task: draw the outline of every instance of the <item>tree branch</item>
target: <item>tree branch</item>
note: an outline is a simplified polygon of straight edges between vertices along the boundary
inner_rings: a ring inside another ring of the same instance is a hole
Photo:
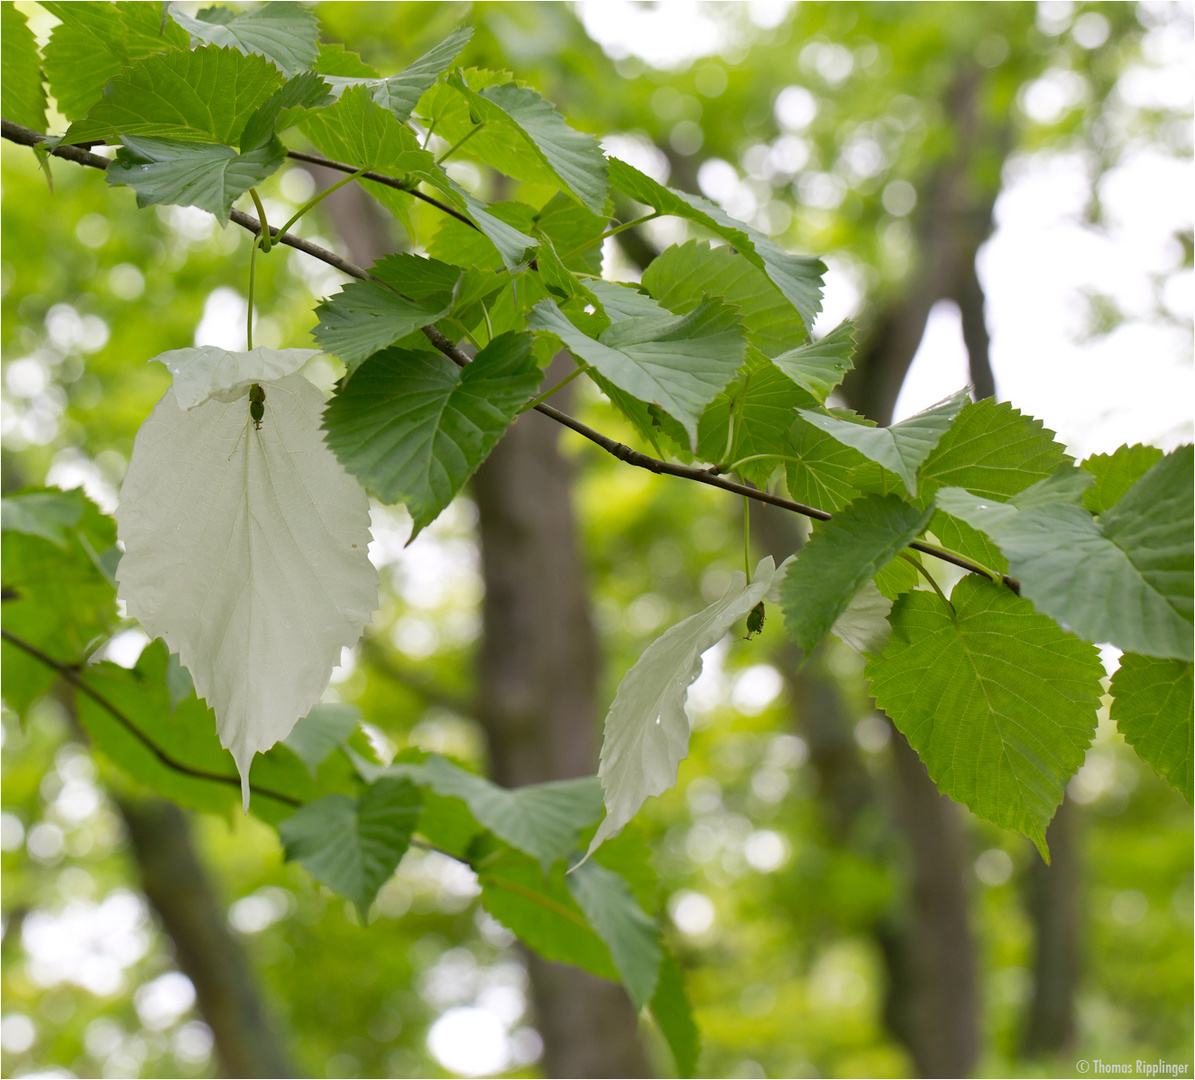
[[[154,755],[162,764],[175,771],[195,778],[228,785],[240,790],[241,784],[239,777],[215,773],[189,766],[175,759],[155,743],[127,716],[116,706],[87,683],[77,667],[56,660],[6,629],[0,629],[0,637],[55,672],[98,704]],[[295,807],[303,805],[302,801],[291,796],[250,784],[250,792]]]
[[[604,435],[573,417],[545,403],[540,403],[535,409],[592,442],[625,463],[657,474],[674,476],[708,485],[820,521],[830,520],[830,513],[723,477],[716,467],[707,469],[667,462],[639,452]],[[329,250],[296,236],[271,228],[273,240],[316,258],[352,277],[362,280],[380,281],[367,271]],[[908,547],[990,579],[985,568],[961,556],[914,541]],[[435,348],[461,368],[471,361],[453,342],[430,324],[422,329]],[[74,147],[59,146],[51,154],[83,165],[106,170],[110,163],[108,159]],[[5,119],[0,134],[11,141],[31,147],[46,140],[46,136]],[[257,236],[261,234],[261,223],[249,214],[233,209],[229,219]],[[1000,577],[1004,585],[1019,595],[1020,587],[1017,580],[1006,574]],[[357,171],[354,167],[320,161],[330,167]]]

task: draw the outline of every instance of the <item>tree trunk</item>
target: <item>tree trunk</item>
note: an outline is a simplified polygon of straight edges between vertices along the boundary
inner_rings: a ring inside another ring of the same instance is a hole
[[[300,1075],[290,1055],[270,1024],[243,948],[228,928],[225,916],[192,843],[188,821],[178,806],[163,800],[135,801],[121,798],[118,802],[136,855],[144,891],[172,942],[179,968],[194,984],[199,1011],[211,1030],[224,1074],[229,1077],[292,1077]]]
[[[484,636],[479,668],[479,716],[488,736],[493,777],[508,786],[594,774],[599,730],[596,712],[597,645],[589,611],[584,569],[571,501],[571,469],[558,450],[558,426],[532,411],[519,418],[477,473],[472,487],[478,504],[485,592],[483,611]],[[551,1077],[643,1077],[650,1072],[639,1038],[636,1013],[622,986],[528,953],[528,964],[545,1053],[544,1070]],[[548,384],[566,372],[555,363],[547,373]]]
[[[1079,976],[1082,873],[1076,808],[1070,800],[1064,800],[1046,832],[1052,861],[1048,867],[1035,852],[1027,876],[1027,907],[1033,923],[1035,944],[1034,971],[1034,990],[1027,1015],[1022,1051],[1026,1057],[1058,1054],[1072,1047],[1075,1034],[1075,994]]]

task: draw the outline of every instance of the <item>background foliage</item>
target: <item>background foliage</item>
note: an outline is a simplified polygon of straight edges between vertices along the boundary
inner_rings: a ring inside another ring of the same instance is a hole
[[[804,5],[765,30],[744,11],[728,14],[732,51],[670,71],[605,57],[568,7],[472,5],[477,32],[462,62],[519,71],[582,130],[616,135],[671,171],[671,186],[707,193],[795,249],[834,253],[855,271],[864,319],[905,294],[920,239],[909,225],[908,197],[933,207],[935,167],[967,133],[943,105],[958,55],[971,54],[992,74],[982,110],[993,123],[982,128],[968,181],[995,196],[1011,143],[1023,154],[1085,147],[1095,178],[1139,140],[1183,154],[1171,107],[1116,111],[1107,101],[1125,72],[1150,63],[1150,34],[1164,34],[1166,11],[1148,7],[902,6],[899,22],[884,6]],[[704,1039],[703,1075],[906,1075],[911,1062],[883,1015],[884,960],[875,925],[898,910],[910,876],[907,856],[885,827],[886,803],[867,801],[847,832],[834,827],[825,770],[810,759],[810,714],[783,673],[784,634],[777,614],[758,640],[721,650],[698,702],[702,720],[679,786],[641,814]],[[138,213],[128,192],[109,192],[98,177],[56,162],[52,193],[28,151],[5,145],[3,338],[6,350],[4,487],[85,482],[107,510],[128,459],[134,432],[168,382],[164,371],[139,361],[166,349],[239,332],[248,237],[177,206]],[[196,1075],[214,1070],[209,1036],[140,895],[114,802],[128,795],[126,781],[79,742],[59,702],[42,696],[24,721],[4,715],[5,1073],[62,1067],[81,1075]],[[283,858],[274,832],[236,814],[195,817],[203,853],[302,1067],[315,1075],[438,1075],[436,1019],[496,1032],[497,1063],[477,1071],[534,1071],[538,1045],[522,963],[508,933],[481,912],[469,873],[433,854],[413,853],[379,898],[374,926],[363,933],[353,910]],[[1073,1057],[1190,1059],[1191,821],[1183,801],[1135,758],[1106,718],[1072,786],[1084,856],[1083,965]],[[446,752],[481,767],[486,750],[472,715],[471,659],[478,644],[476,510],[461,498],[407,550],[404,515],[379,510],[375,534],[385,584],[384,616],[337,676],[333,696],[360,708],[380,744]],[[720,594],[741,556],[737,509],[717,493],[646,477],[566,437],[606,666],[604,699],[657,632]],[[1013,835],[969,818],[965,846],[974,858],[973,924],[980,943],[985,1072],[1035,1075],[1055,1067],[1023,1052],[1034,934],[1028,905],[1035,853]],[[319,8],[326,38],[345,42],[381,71],[398,70],[453,30],[467,13],[461,6],[336,4]],[[324,267],[292,252],[259,261],[259,341],[307,347],[314,303],[341,281]],[[889,783],[891,741],[862,692],[858,658],[832,644],[810,663],[843,700],[850,758],[875,787]],[[1078,75],[1087,90],[1050,122],[1033,122],[1024,96],[1044,75]],[[264,183],[270,220],[283,220],[313,189],[294,169]],[[776,95],[793,77],[794,59],[817,109],[797,136]],[[577,404],[598,427],[630,441],[635,433],[592,393]],[[135,632],[108,647],[112,660],[128,663],[139,644]],[[606,251],[607,266],[627,272],[634,242]],[[416,209],[408,222],[415,237],[430,235],[433,210]],[[662,246],[685,236],[646,229],[638,241]],[[719,188],[713,162],[732,163],[737,183]],[[304,234],[331,239],[335,222],[316,218]],[[52,22],[23,4],[39,34]]]

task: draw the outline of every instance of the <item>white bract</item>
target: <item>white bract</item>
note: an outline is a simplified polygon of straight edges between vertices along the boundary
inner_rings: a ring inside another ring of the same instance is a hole
[[[326,448],[319,425],[324,403],[322,393],[295,372],[313,353],[309,350],[226,352],[208,347],[164,354],[180,388],[168,390],[138,432],[115,518],[125,550],[117,572],[120,597],[150,635],[162,637],[192,674],[197,693],[215,710],[221,743],[231,751],[241,776],[246,808],[251,758],[283,739],[320,698],[344,646],[354,645],[376,606],[378,577],[368,558],[369,506],[365,492]],[[266,394],[264,418],[258,430],[250,418],[248,386],[259,381]]]
[[[749,585],[743,572],[734,572],[728,592],[717,602],[669,629],[648,648],[623,679],[606,719],[599,771],[607,813],[589,847],[590,855],[603,841],[618,834],[650,796],[657,795],[675,785],[680,761],[687,757],[691,726],[683,706],[689,687],[702,672],[702,654],[718,642],[767,595],[788,564],[776,569],[771,556],[760,561]]]

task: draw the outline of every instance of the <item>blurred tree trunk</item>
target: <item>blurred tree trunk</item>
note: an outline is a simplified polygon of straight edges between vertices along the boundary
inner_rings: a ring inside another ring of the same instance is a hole
[[[1046,832],[1052,861],[1048,866],[1034,851],[1026,882],[1026,904],[1033,923],[1035,944],[1033,993],[1026,1015],[1022,1049],[1026,1057],[1058,1054],[1072,1047],[1075,1033],[1075,996],[1079,975],[1082,872],[1078,830],[1078,812],[1073,802],[1065,799]]]
[[[571,471],[557,449],[558,425],[539,414],[527,413],[513,425],[474,478],[472,490],[478,504],[485,598],[476,713],[486,732],[493,779],[505,787],[589,775],[596,771],[598,736],[596,708],[597,646],[589,615],[587,588],[571,500]],[[638,1017],[622,986],[525,952],[544,1051],[544,1072],[553,1077],[643,1077],[650,1073],[638,1033]],[[391,250],[384,216],[359,187],[350,184],[323,203],[354,261],[366,267]],[[316,182],[326,185],[340,176],[324,174]]]
[[[224,1075],[231,1077],[292,1077],[300,1075],[289,1053],[271,1025],[242,945],[232,934],[192,842],[188,819],[175,804],[162,800],[117,799],[140,871],[142,887],[172,942],[178,966],[194,985],[199,1011],[212,1032]]]
[[[534,412],[520,417],[474,477],[473,491],[478,504],[485,592],[478,693],[479,715],[488,736],[494,778],[506,787],[593,774],[597,763],[598,719],[596,712],[597,643],[590,618],[584,568],[571,501],[571,469],[558,450],[559,426]],[[639,1038],[636,1013],[622,986],[527,953],[545,1055],[544,1070],[551,1077],[643,1077],[650,1072]],[[547,384],[564,375],[572,362],[560,357],[547,371]]]

